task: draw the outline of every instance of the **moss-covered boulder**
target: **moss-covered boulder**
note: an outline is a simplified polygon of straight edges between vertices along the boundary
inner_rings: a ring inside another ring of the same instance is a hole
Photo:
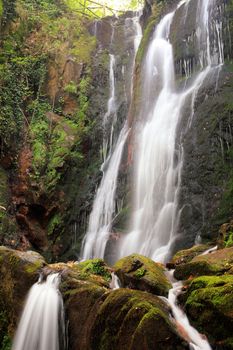
[[[225,223],[222,225],[221,226],[219,230],[219,235],[218,242],[219,246],[223,248],[226,247],[232,247],[233,245],[233,221],[232,219],[229,223]]]
[[[74,350],[89,349],[88,343],[90,339],[90,330],[92,326],[101,303],[102,303],[107,290],[106,289],[88,281],[78,281],[74,279],[72,281],[69,277],[66,283],[61,283],[61,289],[63,297],[65,308],[66,318],[69,323],[68,333],[69,339],[69,349]]]
[[[220,275],[226,273],[233,274],[233,247],[218,250],[209,254],[196,256],[188,263],[176,266],[174,274],[175,278],[181,280],[187,279],[192,276],[195,277],[205,275]]]
[[[175,268],[175,266],[179,265],[184,264],[191,261],[193,258],[201,254],[209,248],[209,246],[204,244],[199,244],[201,245],[196,245],[188,249],[178,251],[172,258],[171,260],[167,265],[168,268]]]
[[[165,275],[164,271],[164,267],[160,264],[156,263],[150,259],[146,257],[137,254],[133,254],[129,256],[124,258],[123,258],[116,263],[114,267],[116,274],[119,278],[123,287],[128,287],[133,289],[137,289],[150,292],[157,295],[166,296],[168,295],[168,292],[171,287],[171,285]]]
[[[185,294],[181,297],[184,299],[185,309],[189,318],[197,329],[201,332],[205,333],[211,341],[219,346],[218,349],[233,349],[233,340],[232,336],[233,322],[233,275],[225,275],[223,276],[204,276],[196,278],[190,283]]]
[[[179,337],[174,326],[169,317],[169,310],[166,304],[158,297],[148,293],[144,292],[125,289],[119,289],[110,293],[105,298],[100,307],[97,314],[90,333],[90,349],[94,349],[137,350],[142,349],[146,350],[173,349],[184,349],[188,348],[186,343]]]
[[[60,289],[63,296],[67,320],[69,320],[69,349],[73,350],[90,349],[137,349],[141,348],[143,343],[143,349],[175,349],[188,349],[187,345],[179,336],[176,330],[176,325],[169,319],[170,309],[166,302],[155,296],[150,293],[122,288],[117,290],[111,291],[109,287],[109,283],[111,279],[111,269],[100,259],[94,259],[79,263],[74,262],[53,264],[46,267],[48,273],[52,271],[60,272],[62,277],[61,282]],[[161,275],[165,278],[163,275],[163,269],[159,266]],[[144,265],[149,269],[146,263],[144,259]]]
[[[33,283],[35,283],[38,278],[38,271],[46,264],[43,258],[40,254],[31,251],[25,252],[16,251],[2,246],[0,248],[0,276],[1,274],[0,283],[0,349],[7,338],[13,335],[17,322],[19,316],[22,310],[26,295]]]

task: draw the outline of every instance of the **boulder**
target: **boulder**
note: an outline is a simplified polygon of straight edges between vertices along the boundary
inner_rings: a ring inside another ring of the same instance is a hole
[[[169,268],[175,268],[175,266],[179,265],[184,264],[191,261],[195,256],[199,255],[205,251],[209,248],[209,246],[204,244],[199,244],[201,245],[196,245],[188,249],[178,251],[173,257],[170,262],[165,265]]]
[[[213,344],[215,349],[233,349],[233,339],[232,335],[233,323],[233,275],[224,275],[222,276],[204,276],[193,279],[186,290],[185,294],[182,297],[185,307],[186,312],[190,320],[199,331],[205,333]]]
[[[126,289],[118,289],[110,293],[104,298],[96,316],[89,334],[90,343],[88,349],[97,350],[97,349],[128,350],[150,350],[188,349],[187,343],[181,339],[176,330],[175,326],[169,317],[169,309],[166,303],[156,296],[145,292]]]
[[[150,259],[146,257],[137,254],[133,254],[129,256],[124,258],[123,258],[117,262],[114,266],[115,272],[119,278],[123,287],[127,287],[133,289],[137,289],[149,292],[158,295],[163,296],[167,296],[171,285],[165,275],[165,270],[163,265],[156,263]]]
[[[26,296],[28,291],[32,285],[37,280],[41,269],[46,263],[41,255],[33,251],[23,252],[14,250],[1,246],[0,249],[0,273],[1,277],[0,282],[0,347],[8,337],[12,336],[14,332],[20,314],[21,314]]]
[[[184,280],[190,277],[194,277],[206,275],[220,275],[224,273],[233,274],[233,247],[223,249],[210,253],[212,254],[200,255],[195,257],[188,263],[176,266],[174,274],[174,277],[179,280]]]

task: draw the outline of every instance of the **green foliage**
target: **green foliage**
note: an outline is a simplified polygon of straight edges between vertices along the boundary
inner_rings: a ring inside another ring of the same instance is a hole
[[[3,2],[4,1],[0,0],[0,17],[2,17],[3,13]]]
[[[9,321],[8,319],[7,312],[5,309],[5,307],[1,305],[0,318],[0,346],[2,350],[10,350],[10,339],[7,334],[7,329]]]
[[[79,85],[78,94],[78,98],[79,108],[77,113],[78,121],[83,124],[84,123],[85,123],[86,118],[86,114],[88,110],[89,105],[88,98],[88,93],[90,82],[90,77],[88,74],[86,77],[82,78]]]
[[[141,278],[142,277],[146,274],[146,270],[142,268],[140,268],[136,270],[135,275],[137,278]]]
[[[94,259],[92,260],[88,260],[79,264],[79,266],[81,269],[83,273],[100,275],[100,276],[104,277],[107,281],[111,280],[111,275],[102,259]]]
[[[1,16],[1,24],[3,27],[16,16],[15,6],[16,2],[16,0],[1,0],[0,4]]]
[[[2,346],[1,349],[4,350],[11,350],[12,343],[11,338],[7,335],[5,335],[2,342]]]
[[[51,236],[57,228],[61,225],[62,221],[61,216],[60,218],[59,214],[55,214],[49,222],[48,227],[47,231],[48,229],[48,235]]]
[[[77,11],[87,16],[94,17],[102,17],[110,15],[112,15],[117,11],[122,12],[120,11],[134,10],[138,8],[143,5],[143,0],[124,0],[116,3],[116,1],[112,0],[104,1],[106,0],[65,0],[66,4],[68,5],[71,10]]]
[[[77,92],[77,86],[75,82],[71,81],[65,86],[64,91],[71,94],[76,94]]]
[[[22,130],[25,123],[28,124],[28,119],[24,111],[24,105],[30,100],[36,97],[42,83],[44,76],[44,66],[45,62],[43,57],[36,58],[31,56],[25,57],[20,56],[16,57],[13,53],[12,55],[10,63],[6,62],[0,66],[0,82],[5,88],[1,90],[0,97],[0,136],[2,147],[2,152],[16,146],[21,136]]]
[[[225,247],[228,248],[233,246],[233,232],[229,232],[228,236],[225,242]]]
[[[229,172],[229,179],[226,185],[225,186],[225,190],[223,194],[223,196],[220,203],[220,209],[218,215],[218,219],[220,219],[222,223],[228,221],[232,214],[233,206],[233,174],[231,170]]]

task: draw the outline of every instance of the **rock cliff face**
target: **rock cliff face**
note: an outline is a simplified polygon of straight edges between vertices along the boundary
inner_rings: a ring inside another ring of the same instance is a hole
[[[102,20],[90,21],[73,14],[69,22],[70,10],[62,2],[58,5],[50,4],[51,15],[44,15],[44,24],[34,14],[44,8],[32,1],[33,12],[25,2],[4,3],[1,24],[2,47],[1,60],[4,70],[1,74],[1,82],[6,87],[1,99],[1,195],[1,242],[14,247],[33,247],[55,259],[59,256],[76,258],[87,224],[97,185],[102,176],[100,170],[103,135],[109,132],[109,127],[103,128],[103,118],[106,112],[109,95],[109,73],[110,53],[116,58],[115,69],[118,118],[115,128],[115,139],[127,114],[132,130],[128,145],[128,152],[123,159],[117,196],[120,211],[113,228],[116,232],[125,230],[129,211],[130,191],[129,177],[134,149],[133,136],[136,112],[140,103],[140,68],[154,27],[161,16],[177,4],[167,1],[151,1],[146,3],[141,22],[144,34],[137,56],[134,79],[134,97],[129,110],[131,96],[130,85],[130,59],[133,48],[132,34],[125,19],[133,14],[128,13],[118,19],[110,17]],[[180,197],[181,215],[179,233],[182,238],[175,245],[175,249],[190,246],[199,235],[206,239],[216,239],[220,224],[232,219],[232,84],[232,52],[231,48],[232,26],[232,1],[216,1],[215,18],[222,17],[225,64],[219,72],[218,85],[210,79],[200,88],[195,104],[192,126],[186,130],[188,114],[184,115],[177,133],[177,141],[183,145],[184,157]],[[193,13],[197,10],[197,2],[190,1],[186,15],[187,19],[184,26],[179,25],[184,12],[178,10],[172,25],[171,40],[175,49],[175,62],[177,78],[182,83],[187,65],[194,72],[198,63],[198,54],[193,45],[195,25]],[[80,32],[76,34],[74,28],[79,24]],[[18,82],[13,84],[14,76],[18,76]]]
[[[181,246],[190,246],[196,237],[213,240],[217,238],[220,224],[231,219],[233,211],[231,196],[232,190],[232,129],[233,113],[231,101],[232,97],[232,58],[231,44],[229,40],[232,34],[232,1],[216,1],[214,15],[219,21],[223,28],[223,39],[225,63],[221,69],[216,72],[214,77],[209,77],[199,91],[195,101],[193,117],[191,127],[187,129],[187,121],[188,115],[184,116],[179,127],[178,136],[181,140],[184,154],[184,160],[181,184],[180,200],[181,216],[179,231],[182,238]],[[187,26],[181,27],[180,31],[176,31],[176,25],[181,19],[179,12],[174,20],[171,39],[174,43],[175,50],[176,68],[177,77],[181,79],[185,75],[184,62],[190,64],[190,70],[195,71],[198,61],[193,42],[195,33],[193,20],[197,2],[190,1],[187,13]],[[176,249],[180,249],[177,243]]]
[[[106,112],[109,95],[109,73],[110,54],[115,55],[115,66],[117,109],[118,116],[113,137],[115,139],[125,119],[131,95],[130,86],[130,67],[134,46],[132,34],[127,26],[127,17],[131,17],[133,13],[128,13],[120,18],[108,18],[96,21],[87,19],[71,11],[63,1],[39,3],[33,0],[25,3],[21,1],[3,2],[3,10],[1,24],[1,34],[2,38],[1,59],[2,65],[1,82],[5,89],[1,94],[1,209],[1,242],[12,247],[25,248],[32,247],[42,252],[50,259],[72,257],[76,259],[92,205],[97,183],[101,178],[100,167],[102,159],[102,142],[104,133],[110,133],[109,126],[103,127],[103,119]]]

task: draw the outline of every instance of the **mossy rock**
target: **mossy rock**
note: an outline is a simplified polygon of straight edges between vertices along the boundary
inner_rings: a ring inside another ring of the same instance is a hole
[[[65,291],[76,289],[83,286],[83,283],[89,283],[94,284],[98,286],[110,289],[111,275],[111,270],[105,263],[102,259],[94,259],[92,260],[88,260],[80,263],[76,262],[59,263],[51,264],[46,267],[43,272],[46,274],[53,272],[59,272],[62,277],[61,289]]]
[[[75,282],[73,279],[73,288],[66,291],[67,292],[62,291],[64,301],[65,309],[66,316],[69,321],[69,326],[68,330],[69,334],[69,349],[73,350],[80,349],[89,349],[87,343],[89,340],[89,331],[95,319],[96,315],[99,305],[102,301],[102,299],[106,293],[106,289],[94,284],[90,283],[86,281],[76,281],[76,289],[75,286]],[[72,286],[69,283],[65,285],[69,285],[69,288]]]
[[[90,332],[90,349],[96,350],[99,349],[104,350],[110,349],[133,350],[142,349],[146,350],[153,349],[188,349],[187,344],[181,339],[177,333],[174,325],[170,320],[168,306],[158,297],[148,293],[140,291],[135,291],[127,289],[118,289],[108,294],[99,309],[97,315]]]
[[[205,275],[220,275],[226,273],[232,274],[233,268],[233,247],[218,250],[209,254],[197,256],[187,263],[182,265],[178,265],[175,270],[174,275],[175,279],[184,280],[190,277],[195,277]]]
[[[230,347],[230,338],[232,337],[233,321],[233,275],[224,275],[222,276],[204,276],[196,278],[190,283],[183,298],[185,301],[185,309],[188,316],[198,330],[206,334],[211,341],[216,344],[218,343],[222,345],[221,349],[233,349],[233,343]]]
[[[168,292],[171,286],[164,273],[164,267],[148,258],[137,254],[133,254],[129,256],[124,258],[123,258],[117,262],[114,266],[115,271],[120,280],[123,287],[128,287],[133,289],[137,289],[150,292],[157,295],[166,296],[168,295]]]
[[[202,244],[200,245],[196,245],[188,249],[178,251],[173,257],[169,263],[167,264],[169,268],[171,267],[173,268],[178,265],[184,264],[190,262],[195,256],[199,255],[208,249],[210,247],[207,245]]]
[[[221,248],[225,248],[224,247],[228,248],[233,246],[233,221],[232,219],[229,223],[225,223],[220,227],[219,232],[218,243]]]
[[[38,253],[30,251],[26,252],[22,252],[14,250],[1,246],[0,249],[0,273],[1,277],[0,282],[0,348],[7,339],[13,335],[20,314],[21,314],[26,295],[33,283],[35,283],[38,278],[38,273],[45,264],[43,257]]]

